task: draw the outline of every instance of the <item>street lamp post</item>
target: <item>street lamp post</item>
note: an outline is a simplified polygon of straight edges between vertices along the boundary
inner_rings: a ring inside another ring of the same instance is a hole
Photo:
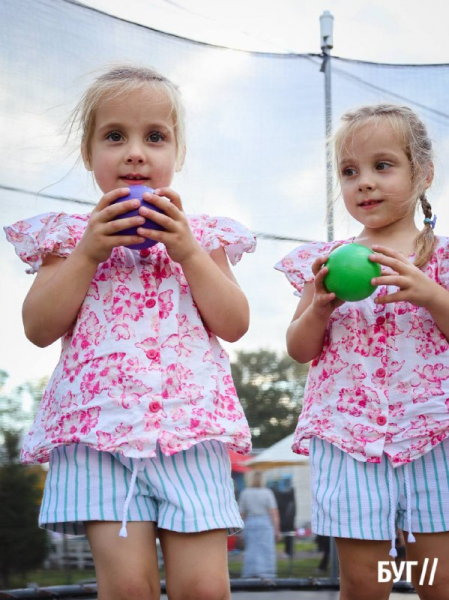
[[[327,9],[320,17],[321,48],[323,55],[323,61],[321,69],[325,77],[325,120],[326,142],[326,161],[327,217],[327,231],[328,241],[332,241],[334,237],[333,193],[332,160],[332,150],[330,142],[330,138],[332,131],[332,114],[331,91],[331,62],[330,51],[333,47],[333,25],[334,17]]]

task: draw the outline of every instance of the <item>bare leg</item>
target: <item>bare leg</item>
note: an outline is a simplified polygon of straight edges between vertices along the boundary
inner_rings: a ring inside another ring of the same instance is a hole
[[[94,521],[85,523],[87,535],[92,550],[96,571],[99,600],[158,600],[160,596],[160,587],[156,543],[155,524],[151,522],[127,522],[128,538],[119,537],[121,523]]]
[[[159,536],[164,557],[166,577],[167,594],[170,600],[229,600],[231,596],[228,570],[227,551],[227,534],[225,530],[215,530],[198,533],[179,533],[166,530],[159,530]]]
[[[435,533],[425,534],[413,533],[416,539],[416,543],[406,543],[406,547],[407,561],[418,561],[418,565],[411,567],[412,582],[421,600],[447,600],[449,597],[449,532]],[[435,563],[436,565],[433,584],[429,585],[432,568]],[[405,541],[408,533],[404,532]],[[421,576],[423,581],[421,586],[420,583]],[[423,567],[427,564],[426,568],[423,572]],[[434,561],[438,559],[437,563]]]
[[[391,545],[389,541],[377,541],[342,538],[336,538],[340,567],[340,600],[388,600],[393,583],[380,583],[378,571],[379,561],[392,561],[389,552]]]

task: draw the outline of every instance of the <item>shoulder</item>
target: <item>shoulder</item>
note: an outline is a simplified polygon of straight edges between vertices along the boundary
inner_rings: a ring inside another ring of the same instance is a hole
[[[314,276],[312,270],[312,265],[317,258],[329,254],[336,245],[350,244],[353,240],[352,239],[326,242],[319,241],[303,244],[295,248],[275,264],[275,269],[283,272],[289,281],[295,288],[297,292],[302,293],[305,284],[314,281]]]
[[[41,214],[30,218],[21,220],[4,228],[7,239],[14,247],[17,254],[22,261],[29,265],[31,272],[36,272],[47,254],[54,254],[65,258],[71,252],[83,235],[91,214],[71,214],[51,212]]]
[[[254,235],[247,227],[235,220],[227,217],[219,216],[212,216],[205,214],[199,215],[188,215],[188,220],[193,233],[195,237],[203,248],[209,253],[221,247],[224,249],[231,263],[236,264],[241,258],[244,253],[249,253],[254,252],[256,245],[256,239]]]

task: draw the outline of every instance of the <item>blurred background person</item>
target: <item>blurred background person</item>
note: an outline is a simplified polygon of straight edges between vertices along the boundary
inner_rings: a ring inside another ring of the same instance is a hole
[[[240,493],[239,504],[240,512],[245,525],[244,530],[244,556],[242,574],[244,578],[253,577],[272,578],[276,577],[276,541],[281,538],[279,520],[279,513],[275,496],[273,491],[263,485],[262,473],[257,471],[253,474],[251,487],[246,488]]]

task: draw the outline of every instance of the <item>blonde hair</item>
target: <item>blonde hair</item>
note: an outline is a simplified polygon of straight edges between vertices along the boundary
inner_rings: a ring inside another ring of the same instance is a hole
[[[163,91],[171,104],[174,126],[174,132],[177,150],[176,157],[176,167],[179,171],[184,161],[186,136],[185,129],[185,109],[179,88],[170,80],[152,68],[133,65],[122,64],[114,66],[96,78],[80,99],[72,113],[69,122],[69,135],[77,123],[81,134],[81,144],[85,150],[87,158],[91,159],[91,143],[95,125],[96,113],[100,105],[109,99],[141,89],[148,88]]]
[[[433,160],[432,145],[425,126],[415,113],[408,107],[391,104],[379,104],[365,106],[355,110],[346,112],[341,119],[341,124],[332,137],[335,154],[335,161],[339,178],[340,174],[338,168],[342,151],[347,139],[363,126],[372,124],[376,125],[382,120],[386,120],[392,128],[402,145],[410,163],[414,195],[412,201],[416,204],[419,200],[425,219],[424,226],[415,239],[415,259],[414,264],[418,267],[422,267],[429,261],[435,244],[435,236],[430,222],[432,217],[432,208],[426,197],[427,181],[429,174],[433,172]]]

